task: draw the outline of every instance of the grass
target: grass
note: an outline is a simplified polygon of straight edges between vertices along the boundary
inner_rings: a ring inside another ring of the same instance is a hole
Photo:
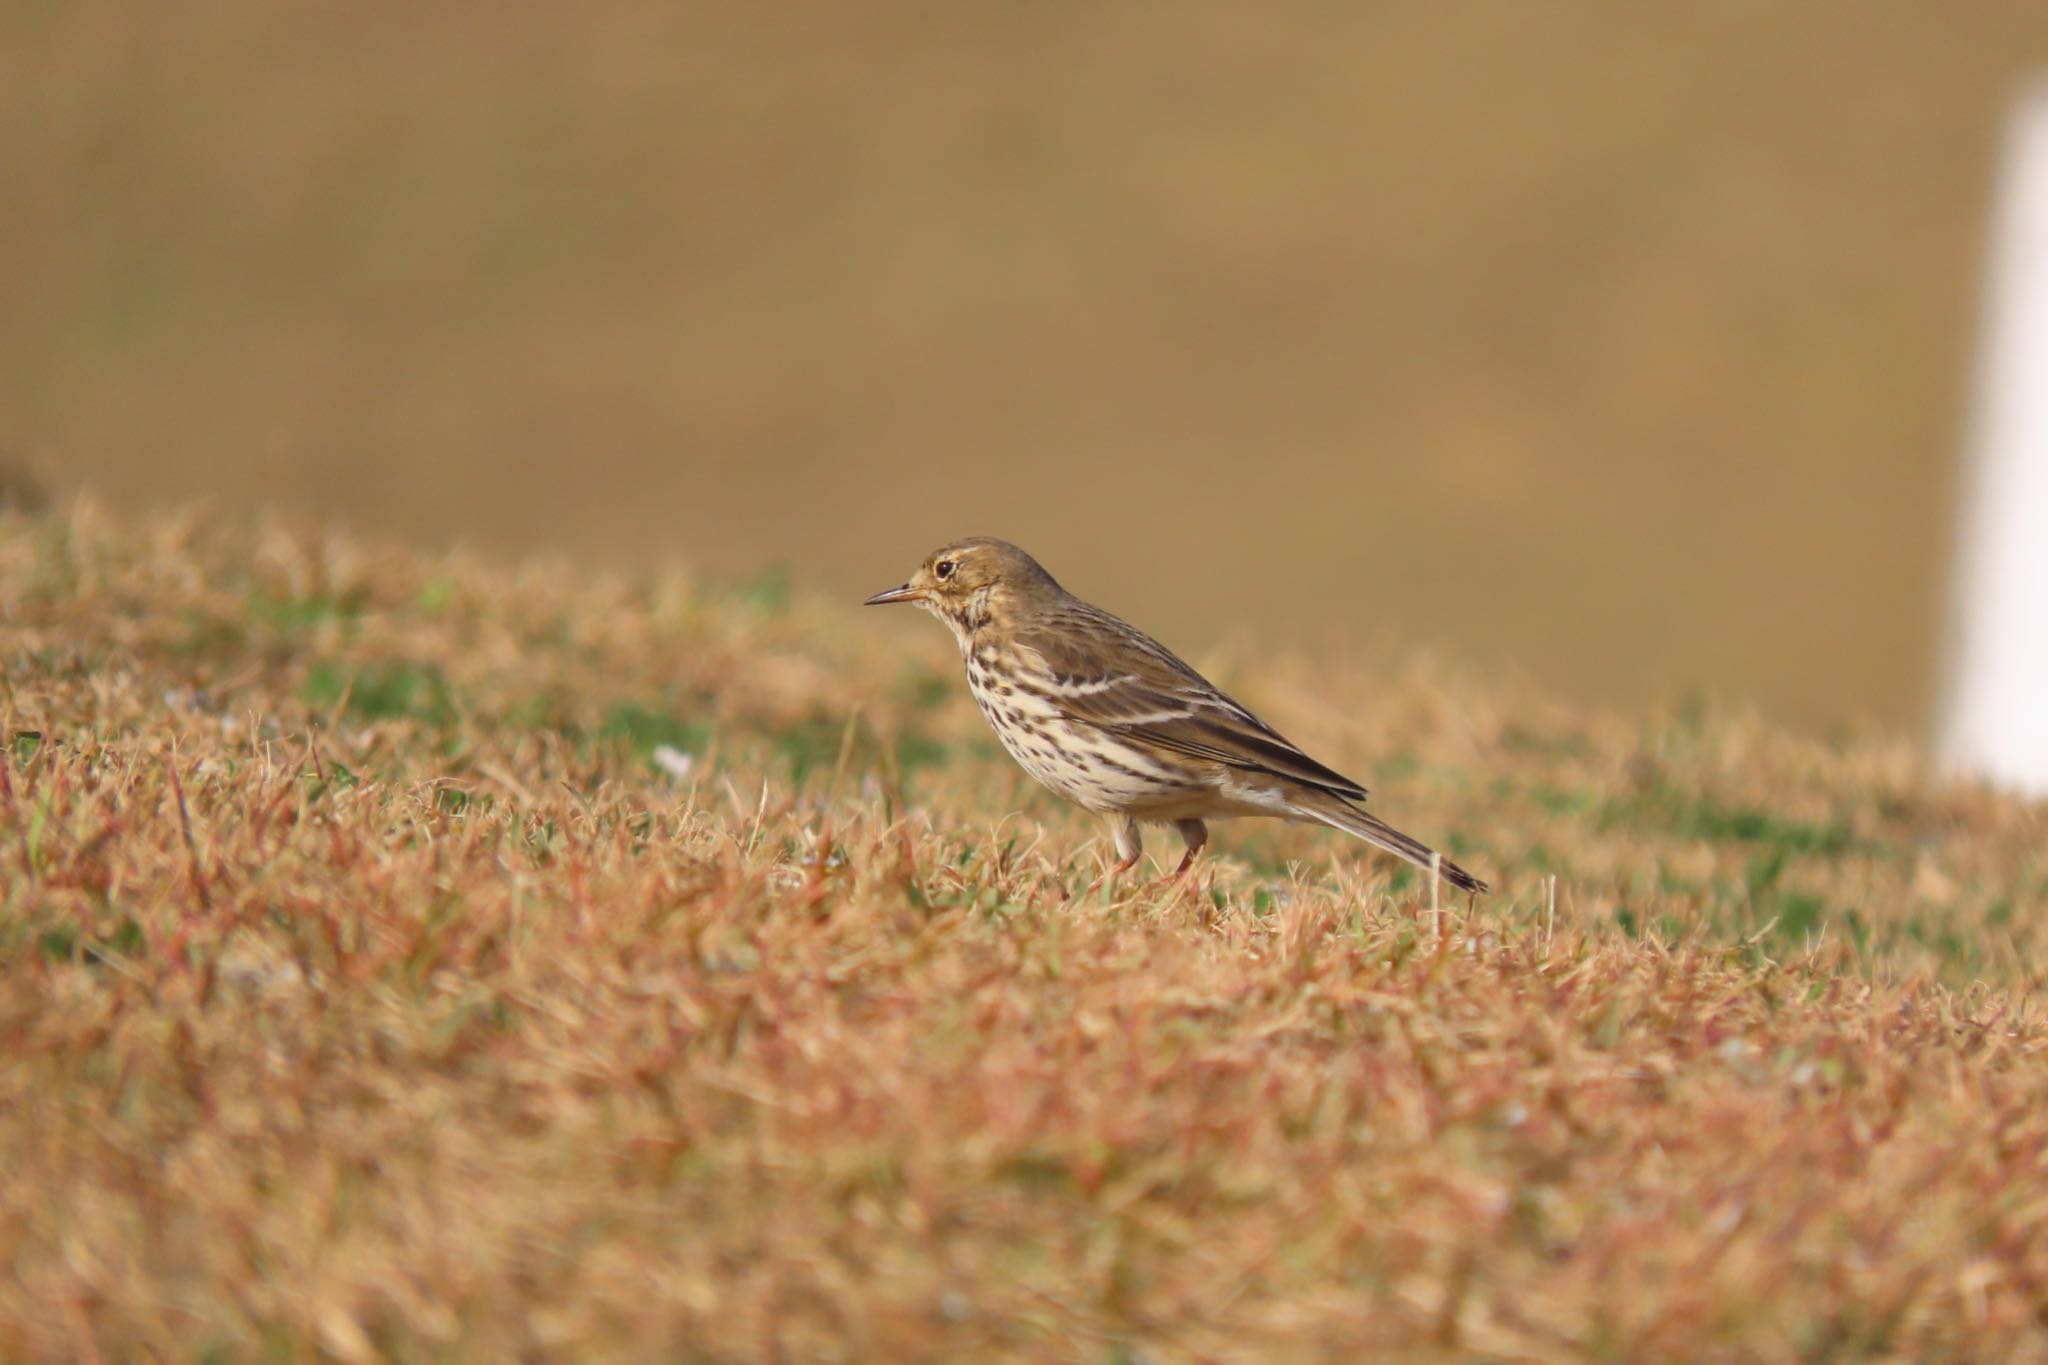
[[[1419,881],[1327,833],[1225,825],[1196,886],[1080,896],[1100,849],[1089,821],[1037,793],[986,743],[937,630],[791,592],[426,558],[320,533],[176,519],[124,522],[85,509],[1,524],[0,1068],[0,1357],[11,1359],[1303,1359],[1379,1353],[1462,1359],[2000,1358],[2048,1352],[2048,1071],[2035,985],[2048,961],[2040,808],[1926,779],[1910,749],[1877,737],[1821,744],[1736,715],[1596,716],[1422,672],[1278,659],[1221,680],[1341,767],[1376,776],[1381,810],[1466,852],[1499,892],[1431,919]],[[691,755],[682,777],[653,758],[661,745]]]

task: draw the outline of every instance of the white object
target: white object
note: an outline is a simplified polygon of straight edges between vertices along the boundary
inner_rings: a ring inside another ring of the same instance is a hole
[[[678,781],[688,780],[694,765],[694,756],[665,743],[655,745],[651,755],[653,763],[672,778]]]
[[[2011,116],[1998,190],[1967,450],[1948,645],[1935,747],[1941,765],[2029,794],[2048,795],[2048,80],[2039,80],[2024,93]]]

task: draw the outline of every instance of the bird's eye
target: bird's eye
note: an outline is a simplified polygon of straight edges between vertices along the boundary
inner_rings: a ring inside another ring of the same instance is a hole
[[[951,560],[940,560],[934,566],[934,575],[940,579],[945,579],[951,576],[955,568],[955,563]]]

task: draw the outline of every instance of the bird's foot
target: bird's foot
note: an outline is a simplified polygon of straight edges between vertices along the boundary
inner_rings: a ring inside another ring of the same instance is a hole
[[[1117,877],[1134,866],[1138,860],[1136,854],[1119,861],[1108,867],[1092,881],[1081,895],[1088,896],[1093,894],[1106,883],[1113,883]]]
[[[1158,881],[1154,885],[1161,888],[1172,887],[1182,882],[1195,863],[1198,850],[1190,848],[1185,854],[1174,872]]]

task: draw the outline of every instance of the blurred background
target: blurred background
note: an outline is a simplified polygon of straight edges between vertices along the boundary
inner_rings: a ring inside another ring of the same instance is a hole
[[[2037,0],[1645,6],[1638,3],[1083,6],[796,3],[712,7],[606,0],[571,8],[187,0],[176,7],[41,0],[0,7],[0,459],[131,509],[204,498],[233,508],[278,504],[412,540],[640,563],[679,558],[733,577],[775,569],[851,601],[898,580],[939,539],[988,532],[1024,542],[1070,586],[1191,652],[1253,646],[1419,648],[1594,702],[1636,705],[1691,688],[1810,727],[1868,720],[1917,731],[1931,697],[1985,236],[2003,113],[2026,72],[2048,61],[2048,8]]]

